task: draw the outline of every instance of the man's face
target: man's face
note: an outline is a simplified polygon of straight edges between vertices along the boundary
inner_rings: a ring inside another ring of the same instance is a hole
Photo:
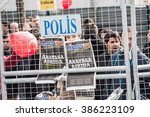
[[[90,22],[84,26],[85,30],[84,28],[86,34],[98,34],[98,29],[97,25],[93,22]]]
[[[9,38],[5,38],[4,40],[3,38],[3,46],[4,50],[9,50],[10,49],[10,45]]]
[[[66,41],[69,41],[67,42],[71,41],[75,41],[80,39],[80,36],[78,35],[67,35],[66,37]]]
[[[32,18],[32,22],[34,27],[38,28],[39,26],[39,21],[38,17],[34,17],[36,18]]]
[[[3,24],[2,27],[3,33],[7,34],[9,32],[9,28],[7,24]]]
[[[118,51],[118,50],[120,46],[120,42],[118,38],[112,38],[114,37],[110,38],[106,46],[107,46],[108,52],[112,54]]]
[[[19,27],[17,25],[13,25],[11,28],[11,33],[18,32],[19,32]]]

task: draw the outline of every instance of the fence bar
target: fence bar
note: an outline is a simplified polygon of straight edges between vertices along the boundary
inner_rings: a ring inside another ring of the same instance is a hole
[[[36,80],[36,78],[35,77],[32,77],[28,78],[24,78],[10,79],[6,79],[3,81],[5,84],[18,83],[26,83],[35,82]],[[124,78],[127,76],[124,74],[99,74],[101,75],[96,75],[96,79],[109,79],[113,78],[114,79],[120,78]]]
[[[138,70],[146,70],[150,69],[150,64],[146,64],[148,65],[138,65]]]
[[[125,66],[111,66],[109,67],[99,67],[87,68],[83,68],[73,69],[75,68],[70,69],[66,68],[62,69],[56,69],[42,70],[38,70],[22,71],[14,71],[8,72],[4,72],[1,74],[5,76],[20,75],[31,75],[46,74],[51,74],[66,73],[78,73],[87,72],[85,73],[90,72],[98,72],[113,71],[125,71]]]
[[[150,78],[150,72],[141,72],[143,73],[139,73],[139,77],[146,77]]]

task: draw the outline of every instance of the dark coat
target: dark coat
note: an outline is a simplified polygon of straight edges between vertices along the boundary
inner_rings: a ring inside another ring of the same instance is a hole
[[[5,59],[5,67],[7,71],[19,71],[30,70],[34,70],[39,69],[39,56],[40,55],[36,54],[27,58],[21,58],[13,52],[11,55],[6,58]],[[21,84],[15,83],[13,84],[7,84],[7,95],[8,99],[15,99],[18,95],[19,94],[20,98],[23,99],[32,99],[36,96],[37,90],[36,92],[37,87],[35,83],[23,83]],[[32,76],[34,75],[23,75],[25,76],[21,75],[23,76],[13,76],[5,77],[8,79],[17,78],[15,77],[19,78],[36,77],[36,75]],[[20,92],[20,94],[18,93]]]
[[[4,50],[4,56],[8,56],[11,55],[12,51],[10,50]]]
[[[104,43],[102,39],[99,38],[101,37],[99,37],[96,25],[92,24],[88,24],[84,26],[84,31],[82,36],[84,36],[81,38],[86,39],[90,39],[91,41],[92,46],[95,58],[96,64],[96,66],[99,66],[100,62],[99,64],[99,56],[105,52],[106,50],[105,44]],[[96,81],[96,86],[95,95],[95,99],[98,100],[100,99],[101,92],[100,91],[102,87],[98,84],[104,83],[102,82],[104,81],[96,80]]]
[[[125,90],[124,91],[124,92],[120,98],[120,99],[124,99],[122,100],[126,99],[126,79],[110,79],[112,80],[108,80],[108,84],[112,84],[111,85],[107,85],[106,87],[108,90],[107,94],[111,94],[112,91],[117,88],[120,87]],[[141,95],[144,95],[144,97],[150,98],[150,86],[149,88],[148,84],[150,81],[150,79],[148,78],[141,78],[139,79],[140,81],[140,89],[141,89],[140,91]],[[125,65],[124,54],[123,50],[122,52],[117,53],[112,56],[112,60],[111,65],[114,66],[120,66]],[[138,65],[148,64],[150,63],[150,59],[144,54],[139,50],[137,52]],[[133,89],[134,80],[133,67],[132,60],[130,60],[131,67],[130,65],[131,71],[131,79],[132,87]],[[121,73],[125,72],[126,71],[121,71]],[[141,72],[145,72],[143,71],[138,71]],[[146,71],[148,71],[147,69]]]
[[[88,24],[84,26],[84,31],[82,37],[84,39],[90,39],[91,41],[92,46],[96,62],[97,65],[98,60],[97,60],[99,55],[100,55],[106,51],[106,48],[104,43],[102,39],[101,40],[98,34],[97,26],[93,24]]]
[[[23,100],[29,100],[34,99],[37,94],[45,90],[48,91],[48,90],[52,90],[54,88],[53,85],[49,84],[35,84],[34,82],[32,83],[19,83],[7,84],[7,95],[8,99],[15,99],[19,94],[20,99]],[[5,65],[7,66],[7,70],[8,70],[12,71],[12,67],[14,71],[18,71],[33,70],[38,70],[39,68],[39,54],[36,54],[31,56],[27,58],[21,58],[15,54],[12,54],[10,57],[5,60]],[[24,78],[37,77],[37,75],[20,75],[18,76],[10,76],[6,78]]]
[[[101,80],[97,79],[96,82],[95,96],[95,100],[102,100],[106,98],[104,95],[105,87],[105,85],[107,81],[103,79],[99,79]],[[109,55],[108,52],[104,52],[103,54],[99,55],[98,54],[97,61],[97,65],[98,67],[102,67],[110,65],[110,61],[111,59],[110,53]],[[96,73],[99,74],[106,74],[106,72],[99,72],[101,73]]]
[[[144,45],[143,53],[149,58],[150,58],[150,43],[146,43],[145,47]]]
[[[5,70],[8,71],[15,71],[16,69],[16,67],[21,58],[14,52],[13,52],[8,56],[4,56],[4,60]]]

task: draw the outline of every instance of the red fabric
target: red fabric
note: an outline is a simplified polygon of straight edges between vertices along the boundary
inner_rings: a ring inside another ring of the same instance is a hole
[[[16,67],[16,66],[21,58],[17,55],[16,56],[15,52],[11,52],[13,53],[9,56],[7,57],[4,56],[5,65],[5,69],[8,70],[9,70],[14,67]]]

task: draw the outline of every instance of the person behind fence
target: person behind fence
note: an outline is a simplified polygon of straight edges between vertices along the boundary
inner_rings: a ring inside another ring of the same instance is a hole
[[[26,16],[25,21],[26,24],[27,22],[30,26],[31,28],[32,24],[32,16]]]
[[[73,90],[67,91],[63,90],[61,94],[61,100],[75,100],[75,91]],[[65,41],[67,42],[71,42],[69,43],[76,41],[81,40],[81,35],[66,35],[65,37]],[[64,87],[66,83],[63,81],[62,81],[61,85],[63,85],[63,87]],[[59,84],[60,84],[60,83],[59,82]]]
[[[9,22],[5,21],[2,21],[2,27],[3,35],[5,36],[6,35],[7,36],[10,32],[10,26]]]
[[[147,35],[147,41],[145,45],[144,44],[143,52],[146,56],[150,58],[150,30],[148,30]]]
[[[32,21],[30,25],[31,29],[30,32],[34,34],[35,35],[39,35],[40,33],[40,28],[39,21],[39,17],[40,16],[36,15],[32,17]]]
[[[102,39],[100,39],[98,32],[98,28],[94,21],[90,18],[88,18],[84,20],[84,26],[82,38],[85,39],[90,39],[91,41],[92,46],[96,62],[97,65],[97,56],[105,52],[105,47],[104,43]]]
[[[20,57],[20,56],[16,54],[16,52],[12,50],[12,52],[8,57],[4,56],[5,68],[6,71],[16,71],[33,70],[39,70],[39,54],[38,51],[39,53],[38,49],[37,52],[33,55],[29,57]],[[18,97],[19,97],[18,99],[32,99],[36,96],[37,92],[37,88],[41,90],[42,91],[38,86],[42,86],[40,85],[37,86],[35,83],[24,83],[22,84],[15,84],[15,86],[10,84],[7,85],[8,96],[9,94],[10,96],[11,91],[13,96],[8,97],[8,99],[16,99]],[[21,76],[16,76],[14,77],[23,78],[27,78],[33,76],[31,77],[36,77],[36,75],[23,75]],[[12,92],[11,89],[11,88],[13,88]],[[22,87],[26,87],[25,89]],[[19,90],[22,89],[22,91]],[[12,76],[11,78],[13,78]]]
[[[12,22],[10,25],[10,33],[19,32],[19,24],[16,22]]]
[[[124,90],[122,95],[121,95],[119,99],[123,99],[122,100],[126,99],[126,79],[112,79],[114,80],[109,80],[109,81],[108,85],[109,83],[112,85],[109,85],[106,87],[108,90],[107,94],[108,92],[109,96],[115,89],[119,87]],[[150,98],[150,92],[149,88],[150,90],[149,81],[150,81],[149,78],[140,78],[140,92],[142,96],[142,97],[149,98]],[[112,59],[111,64],[113,66],[121,66],[125,65],[124,50],[120,51],[118,51],[118,52],[112,55]],[[136,46],[137,48],[137,53],[138,65],[148,64],[150,63],[150,59],[144,54],[142,53],[140,49]],[[132,27],[129,26],[127,30],[128,30],[128,40],[129,52],[133,51],[132,48]],[[132,90],[134,90],[134,84],[133,65],[132,54],[130,58],[131,59],[129,59],[131,71],[130,70],[131,76],[131,80]],[[122,36],[121,38],[121,42],[124,47],[124,34],[122,31],[121,37]],[[118,73],[122,73],[125,71],[121,71]],[[139,72],[145,72],[143,71],[139,70]]]
[[[30,33],[31,28],[30,24],[26,22],[23,24],[23,31],[29,31]]]
[[[119,32],[109,31],[105,34],[104,38],[103,38],[107,49],[106,52],[102,53],[104,54],[99,55],[97,61],[98,59],[98,67],[100,67],[109,66],[111,61],[111,56],[115,53],[121,50],[123,48],[120,45],[121,41],[120,43],[120,37],[118,33]],[[104,87],[105,89],[105,84],[107,80],[100,79],[102,80],[97,80],[96,84],[95,97],[96,100],[104,99],[103,91],[105,90]],[[98,72],[97,74],[99,74]],[[105,72],[104,73],[105,75]]]
[[[103,41],[104,39],[104,37],[108,32],[113,31],[113,30],[109,28],[105,28],[103,29],[99,32],[100,39],[101,38]]]
[[[27,30],[31,33],[34,34],[36,38],[37,38],[41,36],[40,29],[39,20],[39,16],[33,16],[31,19],[31,23],[28,22],[28,23],[30,26],[30,30]]]
[[[76,41],[81,39],[81,35],[66,35],[65,38],[66,41],[69,42]]]
[[[32,27],[37,28],[39,28],[39,17],[40,16],[36,15],[32,17]]]
[[[41,93],[36,95],[35,100],[49,100],[53,93],[55,92],[57,94],[56,98],[57,96],[57,99],[62,100],[75,100],[75,92],[74,90],[66,91],[65,87],[66,83],[65,82],[66,78],[66,74],[62,75],[64,74],[60,75],[60,76],[55,78],[54,80],[57,82],[55,83],[57,87],[55,88],[50,92],[49,93],[51,96],[49,96],[46,94],[42,92]],[[65,41],[67,42],[71,42],[70,43],[74,41],[75,41],[82,39],[80,37],[82,36],[78,35],[66,35],[65,37]]]
[[[25,83],[27,84],[22,83],[18,84],[19,89],[18,90],[18,99],[21,100],[30,100],[35,98],[33,97],[35,97],[37,93],[37,89],[41,90],[42,91],[39,87],[43,85],[41,84],[37,85],[33,82],[29,83]],[[17,64],[17,69],[18,71],[31,70],[39,70],[39,46],[38,49],[35,54],[31,55],[33,56],[26,57],[22,57]],[[37,75],[35,75],[29,74],[31,75],[26,75],[18,76],[18,78],[24,78],[37,77]],[[39,44],[39,38],[41,38],[33,34],[36,38]],[[25,86],[25,90],[24,88]],[[46,89],[46,86],[45,87]]]
[[[9,56],[11,54],[12,50],[10,44],[10,40],[8,34],[7,35],[3,35],[3,46],[4,52],[4,56]]]
[[[5,71],[16,71],[17,69],[17,65],[18,63],[21,59],[20,55],[19,57],[12,49],[12,51],[9,56],[5,56],[5,54],[3,58],[4,58],[4,67]],[[18,88],[17,90],[18,85],[16,83],[12,84],[7,84],[6,88],[7,86],[7,99],[17,99],[18,93]],[[9,79],[16,78],[16,76],[7,76],[4,78]]]
[[[112,55],[117,52],[118,52],[119,48],[121,50],[122,49],[120,39],[120,37],[118,33],[119,32],[109,31],[105,34],[104,39],[105,45],[107,49],[106,50],[103,54],[99,55],[97,61],[98,59],[98,64],[99,68],[101,66],[108,66],[111,60],[111,55]]]

